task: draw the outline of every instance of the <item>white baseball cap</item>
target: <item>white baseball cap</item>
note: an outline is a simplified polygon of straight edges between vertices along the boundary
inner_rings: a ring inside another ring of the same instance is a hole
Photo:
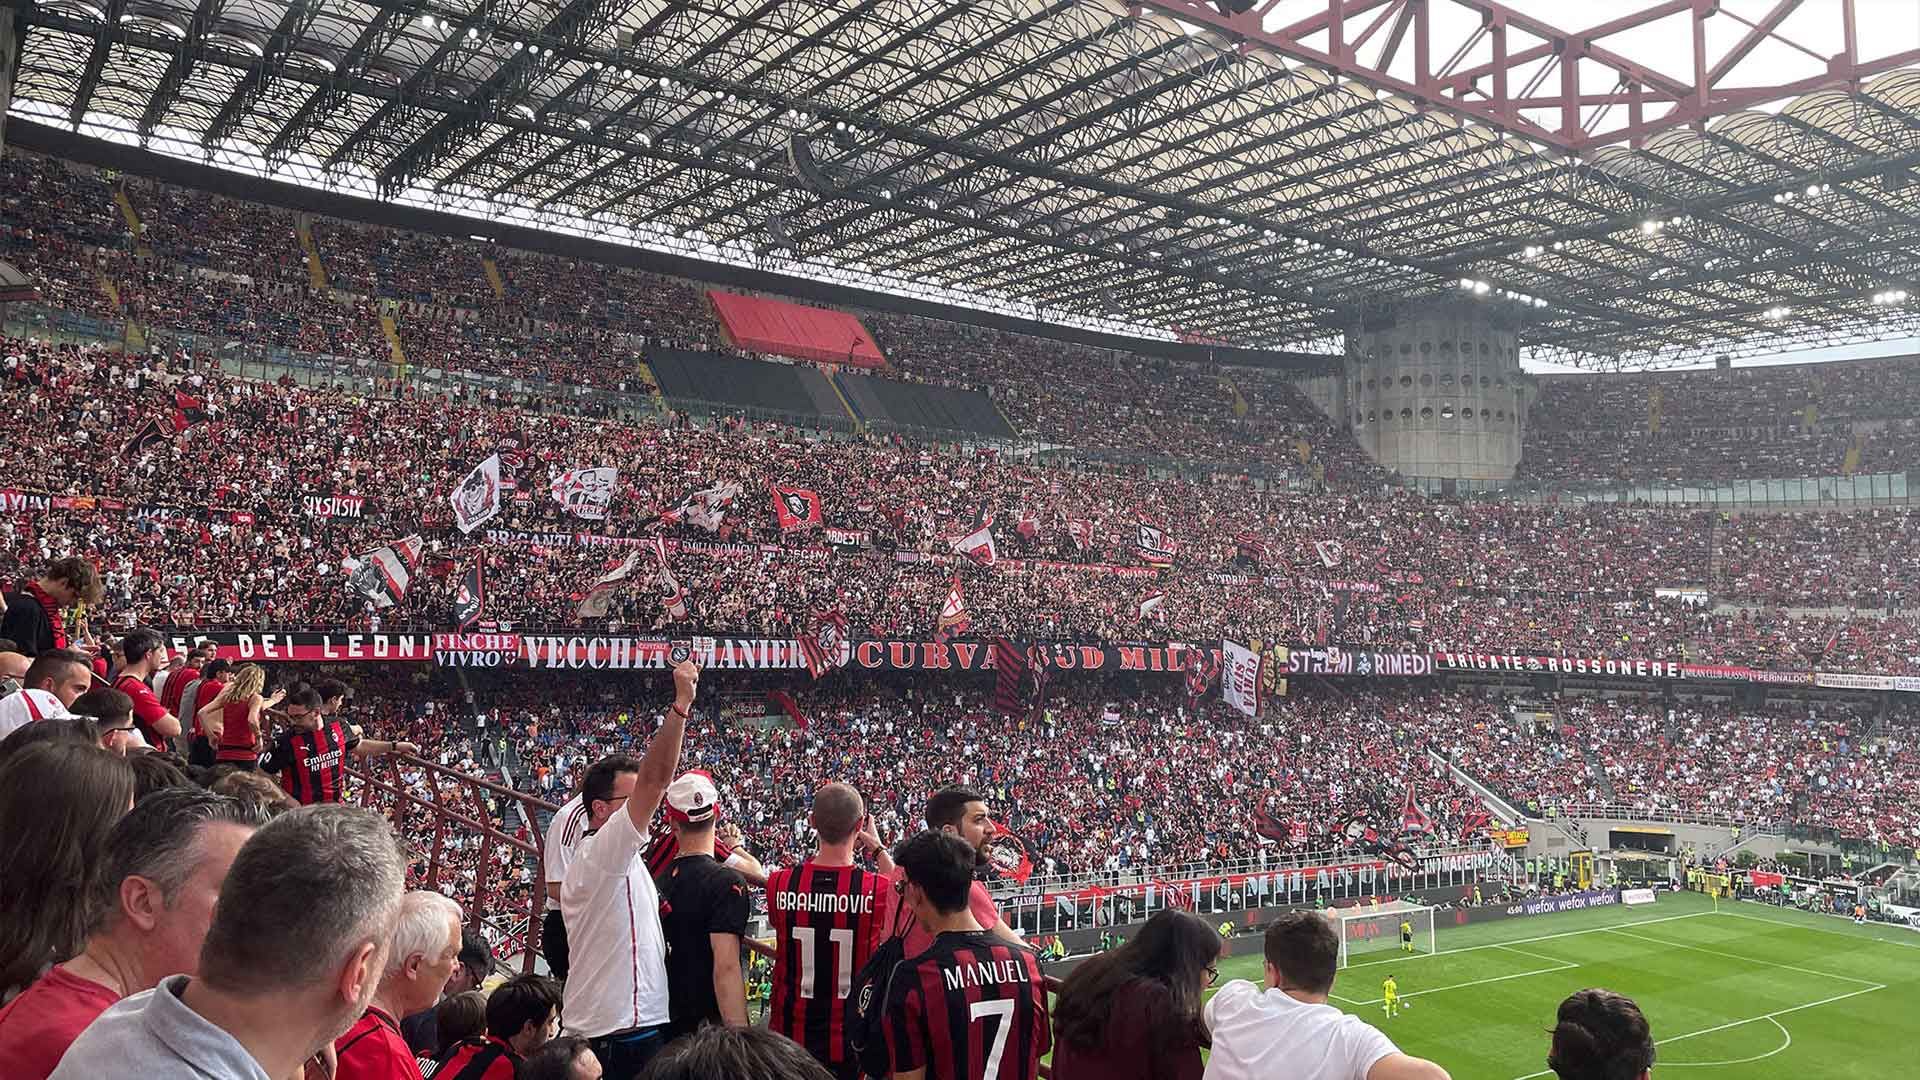
[[[718,815],[718,792],[709,775],[701,771],[690,771],[677,779],[667,788],[666,797],[670,818],[683,823],[708,821]]]

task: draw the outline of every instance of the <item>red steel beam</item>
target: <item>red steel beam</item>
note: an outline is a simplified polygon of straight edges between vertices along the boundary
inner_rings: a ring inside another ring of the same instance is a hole
[[[1326,10],[1273,31],[1261,25],[1275,3],[1229,17],[1205,0],[1140,0],[1140,4],[1189,22],[1211,26],[1249,46],[1260,47],[1374,87],[1403,95],[1426,107],[1505,127],[1572,154],[1612,143],[1636,142],[1653,133],[1840,82],[1856,86],[1868,76],[1920,61],[1920,49],[1863,62],[1859,60],[1853,0],[1840,2],[1846,50],[1830,59],[1827,73],[1771,87],[1720,88],[1716,84],[1782,23],[1805,0],[1782,0],[1728,53],[1709,66],[1705,50],[1704,21],[1718,10],[1716,0],[1664,0],[1571,35],[1495,0],[1445,0],[1481,15],[1481,23],[1462,45],[1462,54],[1487,33],[1493,36],[1494,61],[1458,72],[1433,72],[1432,4],[1439,0],[1407,0],[1399,15],[1412,23],[1415,56],[1412,81],[1389,74],[1385,63],[1361,64],[1346,41],[1346,20],[1392,5],[1396,0],[1325,0]],[[1684,12],[1691,15],[1694,77],[1689,85],[1594,43],[1599,39]],[[1562,67],[1560,94],[1535,98],[1528,89],[1512,97],[1507,75],[1516,68],[1558,53]],[[1587,132],[1578,123],[1581,104],[1615,105],[1628,104],[1628,125],[1601,132]],[[1589,95],[1579,91],[1577,68],[1583,58],[1614,72],[1627,94]],[[1543,43],[1508,53],[1506,41],[1509,28],[1545,39]],[[1541,108],[1559,109],[1558,122],[1552,130],[1522,113]],[[1324,30],[1329,36],[1326,50],[1305,43],[1301,38]],[[1362,43],[1384,24],[1388,15],[1376,16],[1354,44]],[[1490,75],[1493,83],[1490,95],[1476,84]]]
[[[1800,6],[1803,0],[1779,0],[1775,7],[1753,25],[1749,32],[1713,65],[1707,72],[1704,81],[1708,87],[1716,85],[1764,40],[1772,35],[1779,25]]]

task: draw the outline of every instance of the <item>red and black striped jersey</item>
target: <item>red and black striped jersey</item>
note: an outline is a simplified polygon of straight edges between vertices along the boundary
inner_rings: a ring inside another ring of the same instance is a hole
[[[830,1066],[854,1060],[846,1039],[845,1015],[852,981],[888,932],[895,905],[892,881],[886,876],[857,867],[821,866],[809,861],[770,874],[766,891],[769,922],[776,940],[768,1027],[807,1048],[817,1059]]]
[[[886,1031],[889,1056],[893,1072],[923,1069],[928,1080],[1035,1080],[1041,1056],[1051,1047],[1043,979],[1034,952],[985,931],[941,933],[927,951],[903,963],[893,976],[887,1002]]]
[[[337,802],[344,798],[347,757],[361,740],[337,720],[329,720],[312,730],[291,730],[280,735],[262,766],[264,771],[280,774],[282,786],[302,805]]]
[[[658,881],[679,855],[678,843],[671,826],[662,815],[656,815],[649,833],[649,843],[645,857],[649,875]],[[732,847],[716,838],[714,856],[717,861],[724,863],[734,853]]]

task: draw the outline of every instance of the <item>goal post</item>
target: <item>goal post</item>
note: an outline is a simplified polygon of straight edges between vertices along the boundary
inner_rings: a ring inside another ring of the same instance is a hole
[[[1365,903],[1351,907],[1331,909],[1329,913],[1335,920],[1340,939],[1339,966],[1343,969],[1358,963],[1366,963],[1375,953],[1387,956],[1403,952],[1401,927],[1404,922],[1410,928],[1412,951],[1416,954],[1430,954],[1438,951],[1434,907],[1406,901],[1391,901],[1384,903]]]

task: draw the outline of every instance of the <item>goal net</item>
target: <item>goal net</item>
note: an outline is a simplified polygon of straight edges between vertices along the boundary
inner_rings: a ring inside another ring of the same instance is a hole
[[[1332,910],[1340,936],[1340,967],[1345,968],[1373,954],[1403,953],[1402,928],[1403,923],[1409,928],[1412,952],[1423,954],[1437,952],[1434,908],[1406,901],[1392,901]]]

